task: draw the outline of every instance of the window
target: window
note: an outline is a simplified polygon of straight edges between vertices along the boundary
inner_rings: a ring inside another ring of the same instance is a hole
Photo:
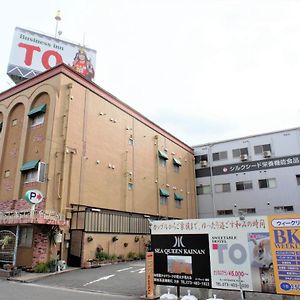
[[[0,123],[0,134],[2,132],[3,124],[2,120]]]
[[[179,160],[175,158],[173,158],[173,166],[176,173],[177,171],[177,174],[180,170],[181,165],[182,165],[180,161],[181,160]]]
[[[294,210],[293,206],[275,206],[274,208],[274,212],[278,213],[283,212],[283,213],[286,212],[290,212],[294,211]]]
[[[167,205],[168,198],[169,196],[169,192],[166,190],[161,188],[160,191],[160,204],[163,205]]]
[[[210,185],[201,185],[197,186],[197,195],[208,194],[212,193],[211,192],[211,188]]]
[[[130,145],[134,145],[134,140],[131,136],[128,140],[128,144]]]
[[[231,191],[230,184],[231,183],[225,183],[223,184],[215,184],[215,191],[218,193],[226,192],[230,192]]]
[[[163,205],[167,205],[168,197],[164,196],[161,195],[160,198],[160,204]]]
[[[24,181],[26,183],[32,182],[36,182],[37,180],[38,175],[38,171],[37,169],[34,169],[30,170],[24,173],[25,178]]]
[[[181,208],[182,204],[181,206],[181,201],[179,200],[175,200],[175,207],[177,208]]]
[[[300,174],[298,174],[296,175],[297,185],[300,185]]]
[[[31,127],[32,127],[43,124],[44,122],[44,113],[40,114],[38,114],[33,116],[31,119]]]
[[[28,113],[28,117],[30,118],[32,123],[31,124],[32,127],[35,126],[39,125],[44,123],[44,117],[46,110],[47,106],[46,104],[42,104],[34,108]]]
[[[276,179],[274,178],[270,178],[272,179],[266,179],[258,180],[259,186],[260,189],[265,188],[275,188],[276,186]]]
[[[223,215],[221,216],[226,215],[233,215],[233,210],[217,210],[217,215],[219,216]]]
[[[200,155],[200,162],[204,161],[208,161],[208,155],[206,154],[202,155]]]
[[[256,213],[256,209],[254,208],[243,208],[238,210],[239,215],[254,214]]]
[[[242,155],[248,155],[248,148],[241,148],[239,149],[233,149],[232,152],[233,157],[236,158],[238,157],[239,159],[241,156]]]
[[[199,164],[200,162],[201,166],[201,167],[205,167],[207,165],[208,159],[208,155],[206,154],[202,154],[204,155],[195,156],[195,164]]]
[[[241,182],[236,182],[236,190],[238,191],[242,190],[251,189],[253,188],[252,181],[239,181]]]
[[[129,181],[128,186],[128,190],[133,190],[133,183],[130,183]]]
[[[33,227],[21,227],[20,229],[19,246],[22,247],[31,248],[32,244],[33,234]]]
[[[223,152],[219,152],[213,153],[213,161],[216,161],[223,160],[227,159],[227,151],[221,151]]]
[[[46,164],[43,162],[38,161],[40,160],[31,160],[33,161],[29,161],[23,164],[20,170],[24,176],[24,181],[25,183],[32,182],[36,182],[36,181],[40,182],[44,182],[45,180],[46,168]]]
[[[16,126],[18,122],[18,121],[19,120],[15,119],[13,120],[12,121],[12,126]]]
[[[271,153],[271,145],[269,144],[266,144],[262,145],[254,146],[254,153],[257,154],[261,154],[266,151],[270,151]]]
[[[162,167],[166,167],[166,163],[168,159],[167,153],[163,151],[160,151],[159,149],[158,154],[159,158],[159,162]]]

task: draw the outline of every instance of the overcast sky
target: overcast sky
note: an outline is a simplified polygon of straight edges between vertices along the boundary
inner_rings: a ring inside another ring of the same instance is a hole
[[[5,1],[0,20],[1,53],[0,60],[0,91],[4,91],[13,85],[6,73],[14,30],[16,26],[51,35],[55,34],[56,22],[54,18],[57,10],[61,10],[62,19],[59,24],[59,29],[63,32],[61,38],[78,43],[85,41],[85,45],[97,51],[96,74],[95,83],[99,85],[189,145],[195,145],[300,126],[300,0],[293,0],[144,0],[26,0]]]

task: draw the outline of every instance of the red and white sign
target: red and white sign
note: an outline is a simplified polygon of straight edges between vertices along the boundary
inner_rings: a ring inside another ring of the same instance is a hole
[[[7,73],[14,81],[20,81],[23,79],[31,78],[63,62],[64,63],[72,67],[77,71],[90,80],[94,79],[96,59],[96,51],[85,47],[84,48],[78,45],[25,29],[16,27],[15,30]]]

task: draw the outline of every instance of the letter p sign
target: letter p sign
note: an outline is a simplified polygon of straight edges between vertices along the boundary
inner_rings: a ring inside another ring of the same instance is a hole
[[[34,205],[39,204],[44,198],[42,193],[38,190],[28,190],[25,194],[25,199],[29,204]]]

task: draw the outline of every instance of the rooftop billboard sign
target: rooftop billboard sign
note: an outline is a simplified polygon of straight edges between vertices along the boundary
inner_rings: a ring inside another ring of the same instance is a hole
[[[300,295],[300,215],[275,215],[271,216],[247,216],[243,218],[234,217],[230,218],[177,220],[163,221],[153,221],[151,228],[151,247],[154,254],[154,283],[160,285],[168,285],[250,291],[281,294]]]
[[[96,59],[96,51],[91,49],[36,32],[16,27],[15,29],[7,72],[7,74],[13,81],[17,83],[23,80],[34,77],[38,74],[47,70],[61,63],[65,63],[73,68],[83,76],[90,80],[94,79]]]

